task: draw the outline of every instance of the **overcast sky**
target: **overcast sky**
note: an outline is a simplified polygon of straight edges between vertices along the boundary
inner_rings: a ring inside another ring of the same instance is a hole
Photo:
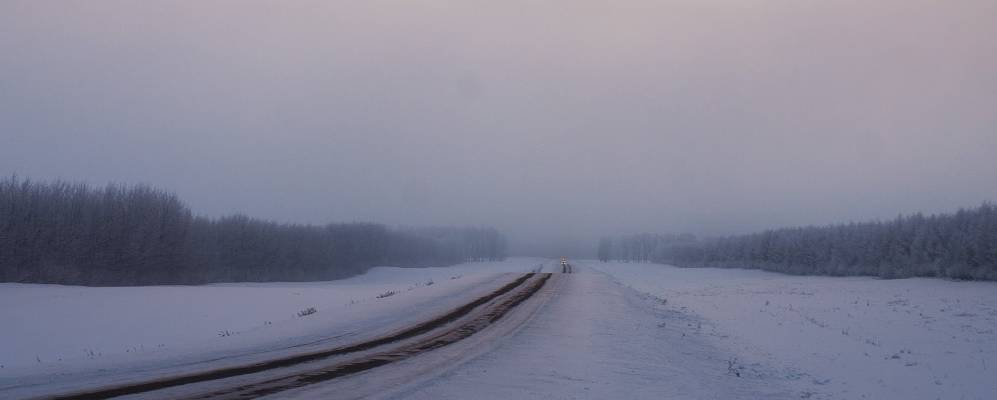
[[[34,178],[151,184],[177,193],[198,213],[215,216],[237,212],[288,222],[375,221],[393,225],[494,225],[509,234],[516,245],[592,240],[599,235],[638,232],[739,233],[780,226],[888,218],[900,213],[949,211],[997,199],[997,0],[657,1],[635,0],[481,1],[32,1],[0,1],[0,173]]]

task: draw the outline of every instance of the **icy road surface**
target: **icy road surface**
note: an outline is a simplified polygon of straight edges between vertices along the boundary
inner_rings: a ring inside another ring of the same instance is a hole
[[[696,334],[700,322],[697,317],[673,311],[656,299],[636,292],[616,283],[608,275],[576,266],[575,273],[559,276],[552,283],[550,298],[516,331],[494,341],[489,351],[451,368],[436,377],[381,396],[387,398],[414,399],[719,399],[787,399],[800,397],[779,382],[766,376],[741,374],[729,368],[730,354],[717,349],[710,337]],[[313,392],[316,396],[333,394],[316,387]],[[375,381],[380,377],[372,370],[366,378]],[[309,398],[306,392],[294,398]]]

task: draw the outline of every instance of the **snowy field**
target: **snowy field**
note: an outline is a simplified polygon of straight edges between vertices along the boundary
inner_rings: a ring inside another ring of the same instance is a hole
[[[845,399],[994,399],[997,394],[997,282],[961,282],[924,278],[889,280],[860,277],[809,277],[784,275],[754,270],[724,269],[685,269],[652,264],[601,263],[593,261],[579,264],[608,273],[622,284],[664,300],[669,309],[702,317],[695,330],[712,339],[718,346],[737,358],[736,367],[745,378],[771,377],[774,381],[792,387],[801,397]]]
[[[336,340],[352,341],[424,319],[486,293],[511,279],[507,272],[527,272],[545,260],[511,259],[504,262],[469,263],[445,268],[375,268],[363,275],[340,281],[305,283],[220,284],[200,286],[119,287],[115,288],[25,284],[0,284],[0,322],[0,399],[13,392],[12,387],[28,384],[46,385],[57,374],[60,382],[67,383],[75,375],[80,380],[92,380],[119,372],[148,369],[151,374],[159,369],[302,345],[310,342]],[[318,312],[300,317],[298,312],[312,307]]]
[[[565,275],[548,289],[549,299],[520,326],[505,326],[515,332],[488,340],[469,358],[387,395],[404,399],[515,398],[660,398],[683,399],[723,398],[898,399],[993,399],[997,389],[997,282],[957,282],[938,279],[883,280],[872,278],[798,277],[752,270],[722,269],[684,269],[652,264],[626,264],[576,261],[576,274]],[[20,398],[63,389],[133,379],[267,357],[277,353],[355,341],[420,321],[486,293],[512,279],[512,273],[531,271],[543,262],[545,271],[559,270],[555,260],[515,259],[498,263],[470,263],[447,268],[375,268],[365,275],[333,282],[103,288],[44,285],[0,284],[0,340],[0,398]],[[311,306],[318,312],[302,317],[297,313]]]

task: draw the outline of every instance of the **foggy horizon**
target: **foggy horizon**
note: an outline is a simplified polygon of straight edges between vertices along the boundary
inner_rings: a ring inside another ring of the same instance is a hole
[[[5,399],[649,399],[994,399],[997,346],[997,0],[755,0],[351,1],[329,0],[1,0],[0,5],[0,305],[0,398]]]
[[[60,179],[91,183],[142,183],[178,194],[196,213],[214,217],[238,213],[278,222],[311,223],[370,221],[393,226],[493,226],[509,236],[512,255],[592,251],[599,236],[645,232],[726,235],[790,226],[819,225],[892,218],[899,214],[951,212],[997,199],[997,112],[997,9],[992,1],[967,1],[954,4],[887,0],[872,4],[852,1],[813,5],[778,0],[747,4],[731,1],[492,3],[395,2],[270,4],[262,2],[173,3],[87,2],[47,3],[12,1],[0,4],[0,172],[41,181]]]

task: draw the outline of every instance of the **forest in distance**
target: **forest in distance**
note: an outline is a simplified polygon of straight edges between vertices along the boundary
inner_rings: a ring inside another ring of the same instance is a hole
[[[886,278],[925,277],[941,277],[972,280],[997,280],[997,208],[989,202],[980,206],[951,213],[926,216],[920,213],[899,216],[893,220],[777,229],[751,234],[701,239],[689,234],[677,235],[639,234],[602,238],[598,245],[598,258],[603,261],[616,260],[634,262],[651,262],[686,267],[750,268],[800,275],[823,275],[840,276],[865,275]]]
[[[506,257],[506,238],[493,227],[455,227],[391,228],[377,223],[334,223],[321,226],[278,223],[239,215],[211,218],[195,215],[187,205],[174,194],[144,185],[109,185],[99,188],[84,184],[59,181],[37,182],[12,176],[0,180],[0,282],[47,283],[104,286],[177,284],[198,284],[218,282],[314,281],[340,279],[359,274],[374,266],[445,266],[469,261],[500,260]]]
[[[325,225],[284,224],[240,215],[212,218],[196,215],[177,195],[145,185],[110,185],[99,187],[62,181],[38,182],[13,176],[0,180],[0,282],[72,284],[102,286],[332,280],[361,274],[375,266],[443,266],[472,261],[505,259],[509,251],[505,235],[490,227],[424,227],[394,228],[375,223],[333,223]],[[987,202],[978,207],[937,215],[912,214],[885,221],[774,229],[758,233],[701,239],[691,234],[638,234],[602,238],[595,252],[601,261],[651,262],[686,267],[748,268],[803,275],[865,275],[893,278],[921,276],[997,281],[997,207]]]

